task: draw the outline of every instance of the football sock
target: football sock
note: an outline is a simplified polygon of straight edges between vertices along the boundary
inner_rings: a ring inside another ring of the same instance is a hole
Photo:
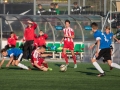
[[[73,56],[72,57],[75,65],[76,63],[76,56],[75,55]]]
[[[64,54],[64,58],[66,62],[67,65],[68,63],[68,59],[67,54]]]
[[[48,68],[48,64],[47,63],[43,63],[43,65],[47,68]]]
[[[29,68],[26,66],[20,63],[17,65],[17,66],[24,69],[28,70]]]
[[[104,72],[97,62],[93,62],[93,64],[97,70],[101,73],[105,73]]]
[[[119,69],[120,69],[120,65],[116,64],[117,63],[112,63],[111,66],[112,67]]]

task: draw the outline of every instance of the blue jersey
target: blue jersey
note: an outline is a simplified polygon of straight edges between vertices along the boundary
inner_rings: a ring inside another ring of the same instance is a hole
[[[107,34],[105,31],[104,33],[106,37],[109,41],[110,42],[108,42],[110,46],[112,43],[113,33],[111,33]]]
[[[22,53],[24,52],[20,49],[18,48],[12,48],[8,50],[7,51],[8,55],[6,56],[9,57],[13,56],[17,57]]]
[[[98,49],[110,48],[109,41],[106,37],[104,33],[99,30],[98,29],[95,33],[94,31],[94,37],[96,40],[100,40],[100,48]]]

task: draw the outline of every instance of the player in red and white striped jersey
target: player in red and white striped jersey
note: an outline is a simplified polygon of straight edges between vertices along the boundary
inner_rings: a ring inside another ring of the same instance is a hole
[[[74,36],[74,31],[70,26],[70,21],[68,20],[65,21],[65,26],[66,26],[63,30],[64,34],[64,38],[61,40],[61,44],[64,40],[64,44],[62,56],[65,60],[66,62],[67,67],[69,63],[68,62],[67,53],[66,55],[66,51],[68,48],[71,52],[75,66],[74,64],[74,68],[77,68],[76,59],[76,57],[74,53],[74,44],[73,40]]]
[[[53,68],[49,68],[47,63],[44,59],[43,57],[51,56],[51,54],[42,54],[45,52],[46,46],[42,45],[44,46],[41,46],[36,49],[32,52],[31,63],[33,66],[43,71],[53,70],[51,69]]]

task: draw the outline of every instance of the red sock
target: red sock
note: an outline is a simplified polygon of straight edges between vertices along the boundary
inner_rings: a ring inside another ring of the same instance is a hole
[[[72,57],[75,65],[76,63],[76,56],[75,55],[73,56]]]
[[[64,58],[66,62],[67,65],[68,63],[68,58],[66,53],[64,56]]]
[[[47,68],[48,68],[48,64],[47,63],[43,63],[43,65]]]
[[[65,55],[62,51],[62,58],[64,58],[66,62],[67,65],[68,63],[68,58],[66,53]]]

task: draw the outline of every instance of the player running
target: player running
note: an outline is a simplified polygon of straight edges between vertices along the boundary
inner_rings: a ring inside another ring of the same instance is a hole
[[[113,34],[113,33],[110,32],[110,27],[108,26],[107,25],[104,33],[106,37],[109,41],[108,40],[111,50],[111,55],[113,50],[112,42],[112,38],[115,39],[119,44],[120,42]],[[89,48],[90,49],[92,49],[97,43],[96,41],[96,43],[91,45]]]
[[[120,66],[117,64],[112,62],[111,57],[111,52],[109,42],[109,38],[108,40],[106,36],[105,35],[105,34],[98,30],[98,26],[97,23],[92,23],[91,25],[93,33],[94,33],[94,38],[96,39],[97,45],[95,56],[91,59],[92,64],[96,67],[95,68],[101,73],[96,76],[100,77],[105,75],[105,73],[102,69],[97,62],[97,59],[98,61],[101,57],[105,58],[103,59],[107,61],[109,66],[112,67],[119,69],[120,69]]]
[[[29,70],[31,69],[26,66],[20,63],[21,59],[22,61],[23,51],[18,48],[12,48],[8,50],[4,49],[1,50],[1,54],[4,56],[0,64],[0,68],[3,64],[5,59],[5,57],[11,58],[10,59],[7,65],[5,66],[8,67],[9,67],[12,62],[12,65],[15,65],[21,68],[28,70]]]
[[[52,68],[49,68],[47,63],[44,59],[43,57],[51,56],[51,54],[42,54],[45,52],[46,48],[46,46],[42,45],[44,46],[41,46],[36,49],[32,52],[31,63],[33,66],[34,67],[40,69],[38,70],[46,71],[50,70],[51,72]]]
[[[64,40],[64,44],[62,56],[65,60],[66,62],[66,66],[68,66],[69,65],[68,60],[67,53],[66,55],[66,50],[68,50],[68,48],[71,52],[74,63],[74,68],[77,68],[76,57],[74,53],[74,44],[73,39],[75,35],[74,36],[74,31],[70,26],[70,21],[68,20],[65,21],[65,26],[66,26],[63,30],[64,34],[64,38],[61,40],[61,44]]]

